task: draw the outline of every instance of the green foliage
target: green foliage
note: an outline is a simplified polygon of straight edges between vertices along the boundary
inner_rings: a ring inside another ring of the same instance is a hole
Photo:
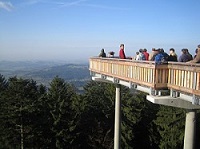
[[[176,108],[171,107],[161,106],[159,111],[157,115],[157,119],[154,121],[157,127],[159,133],[161,137],[159,144],[159,147],[164,149],[173,148],[171,149],[183,148],[184,131],[185,123],[185,117],[186,111],[182,109]]]
[[[12,77],[7,80],[0,74],[0,148],[19,148],[22,146],[26,148],[93,148],[106,149],[113,148],[114,140],[114,127],[115,97],[116,87],[114,84],[102,83],[91,81],[84,87],[84,94],[77,94],[75,87],[56,76],[51,82],[49,88],[43,85],[39,85],[33,80]],[[134,148],[154,149],[183,148],[183,144],[185,117],[185,110],[170,107],[155,105],[146,100],[146,94],[137,91],[133,91],[128,88],[121,86],[121,94],[122,110],[121,114],[122,122],[121,124],[122,132],[121,148],[129,149]],[[199,124],[199,119],[197,119],[197,136],[199,136],[200,125]],[[199,137],[197,137],[196,147],[199,148]],[[199,115],[199,111],[197,111],[197,118]]]
[[[50,87],[48,93],[48,100],[49,118],[49,122],[51,137],[51,148],[63,148],[66,146],[70,146],[70,142],[72,142],[73,137],[71,134],[71,132],[75,126],[73,126],[74,122],[74,112],[72,106],[72,101],[75,100],[75,90],[70,84],[66,83],[63,79],[56,77],[55,77],[50,84]]]
[[[77,149],[78,148],[112,148],[113,146],[113,131],[114,109],[114,91],[115,89],[113,85],[104,83],[100,83],[94,82],[92,81],[85,86],[85,92],[84,94],[80,96],[82,105],[80,118],[77,124],[76,132],[79,133],[74,143]]]
[[[196,140],[195,148],[198,149],[200,148],[200,117],[199,119],[200,115],[200,110],[197,110],[196,119],[197,117],[196,122],[196,138],[195,142]]]
[[[8,86],[4,92],[4,96],[1,99],[1,109],[2,111],[0,115],[1,127],[2,131],[1,132],[2,139],[0,144],[3,144],[8,147],[15,148],[20,146],[24,146],[24,144],[29,144],[30,142],[29,141],[32,135],[31,123],[31,119],[30,118],[32,115],[34,111],[34,102],[38,97],[36,84],[37,83],[32,80],[27,80],[19,79],[15,77],[11,78],[10,78],[8,82]]]
[[[122,112],[124,115],[122,121],[122,137],[123,141],[122,145],[124,144],[123,148],[151,148],[156,149],[157,147],[157,143],[156,139],[155,139],[158,134],[157,134],[153,121],[156,117],[156,114],[159,109],[159,107],[158,106],[151,103],[146,100],[146,94],[139,92],[134,91],[136,92],[132,93],[127,94],[129,95],[127,99],[123,101],[123,107]]]
[[[3,93],[4,89],[5,91],[8,85],[8,83],[4,76],[0,74],[0,94],[1,95],[1,93]],[[1,97],[1,96],[0,96],[0,97]]]

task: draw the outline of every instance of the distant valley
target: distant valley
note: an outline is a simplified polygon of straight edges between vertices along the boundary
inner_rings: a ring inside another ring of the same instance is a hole
[[[88,67],[89,67],[87,63],[75,64],[68,63],[62,62],[57,62],[37,61],[36,62],[30,61],[20,61],[16,62],[8,61],[1,61],[0,64],[0,74],[1,74],[6,78],[17,76],[17,77],[21,77],[25,79],[31,79],[35,80],[38,84],[43,84],[48,87],[53,78],[57,76],[64,79],[66,81],[73,84],[78,90],[79,91],[81,91],[83,86],[89,81],[91,80],[91,79]]]

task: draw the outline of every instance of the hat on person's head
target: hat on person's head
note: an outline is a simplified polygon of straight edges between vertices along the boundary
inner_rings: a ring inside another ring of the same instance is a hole
[[[200,48],[200,44],[196,47]]]

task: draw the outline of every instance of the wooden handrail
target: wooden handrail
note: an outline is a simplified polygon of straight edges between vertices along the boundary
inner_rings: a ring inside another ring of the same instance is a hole
[[[200,64],[181,63],[175,63],[169,62],[168,65],[169,74],[168,77],[168,88],[170,88],[181,91],[191,94],[198,95],[200,95]]]
[[[156,65],[155,62],[149,61],[134,61],[125,59],[111,58],[106,58],[92,57],[94,58],[90,58],[90,71],[115,78],[141,85],[145,86],[150,87],[157,90],[160,89],[172,89],[196,95],[200,95],[200,64],[181,63],[177,62],[168,62],[168,64]]]

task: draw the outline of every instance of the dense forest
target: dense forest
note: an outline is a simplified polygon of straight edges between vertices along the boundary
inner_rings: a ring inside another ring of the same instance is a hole
[[[38,83],[34,80],[15,77],[6,78],[0,74],[0,148],[9,148],[13,149],[24,148],[28,149],[49,148],[91,149],[113,149],[114,122],[115,85],[90,81],[84,86],[84,93],[78,94],[75,87],[61,78],[57,77],[53,79],[48,87]],[[185,115],[186,111],[182,109],[157,105],[153,104],[146,100],[146,94],[135,91],[133,92],[128,88],[121,86],[122,110],[122,133],[121,148],[126,149],[179,149],[183,148],[185,120]],[[199,129],[200,131],[199,119],[197,119],[196,148],[200,148],[200,144]],[[199,117],[199,111],[197,111],[197,117]]]

